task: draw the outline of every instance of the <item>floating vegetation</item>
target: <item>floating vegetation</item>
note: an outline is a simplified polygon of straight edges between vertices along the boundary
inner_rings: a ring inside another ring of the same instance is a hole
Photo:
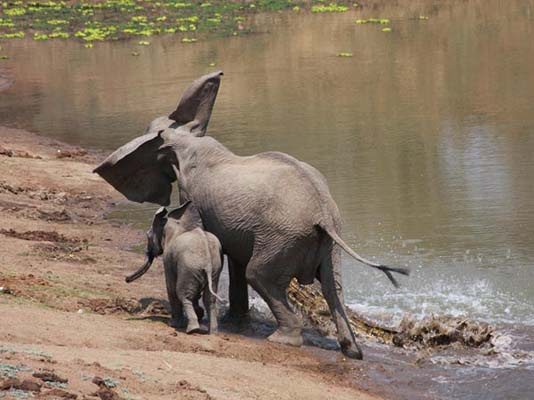
[[[21,39],[25,37],[25,33],[22,31],[17,31],[19,32],[7,33],[0,33],[0,39]]]
[[[87,43],[86,45],[85,43],[85,48],[93,48],[93,44],[91,43]]]
[[[8,18],[6,19],[0,18],[0,28],[11,28],[15,27],[15,26],[14,22],[10,19]]]
[[[10,16],[20,16],[26,14],[26,10],[23,8],[11,8],[13,9],[8,9],[4,10],[4,14]]]
[[[183,37],[188,32],[198,32],[201,38],[208,36],[235,35],[252,31],[247,25],[248,16],[261,12],[288,9],[298,13],[301,8],[311,9],[313,13],[346,12],[352,3],[342,0],[328,4],[323,0],[312,0],[308,2],[301,0],[255,0],[251,2],[220,0],[201,1],[183,0],[120,0],[20,1],[2,1],[0,11],[0,40],[23,38],[28,35],[39,41],[53,39],[73,39],[86,42],[118,40],[141,36],[148,37],[163,34],[176,34]],[[191,43],[197,40],[189,40],[186,36],[184,42]]]
[[[209,67],[215,67],[216,65],[216,63],[215,62],[211,62],[209,65]]]
[[[311,11],[313,13],[325,13],[340,12],[344,12],[348,11],[348,7],[347,6],[339,5],[335,3],[331,3],[328,5],[320,4],[312,6]]]
[[[197,42],[197,39],[195,38],[189,38],[185,37],[181,39],[182,43],[192,43]]]
[[[150,42],[148,41],[139,41],[138,44],[141,45],[146,46],[150,45]]]
[[[358,19],[356,20],[356,24],[365,24],[369,23],[374,24],[389,24],[390,22],[390,20],[386,18],[380,18],[382,19],[374,18],[371,18],[367,19]]]
[[[67,20],[59,19],[52,19],[47,21],[47,23],[51,25],[59,25],[68,24],[68,22]]]
[[[47,36],[52,39],[56,38],[67,39],[70,37],[70,34],[66,32],[56,31],[52,33]]]
[[[342,52],[337,54],[338,57],[353,57],[353,53],[347,52]]]
[[[427,16],[420,15],[418,18],[420,20],[427,20],[430,18]]]
[[[48,40],[48,35],[46,34],[34,33],[33,39],[37,41],[42,40]]]
[[[382,29],[382,32],[391,32],[392,30],[391,28],[387,27],[386,27]]]

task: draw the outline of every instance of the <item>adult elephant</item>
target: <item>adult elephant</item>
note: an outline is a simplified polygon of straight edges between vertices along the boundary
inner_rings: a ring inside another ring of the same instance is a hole
[[[247,283],[251,285],[267,303],[278,323],[278,329],[269,337],[271,341],[298,346],[302,344],[300,323],[288,304],[287,289],[291,279],[296,277],[301,284],[311,284],[316,277],[321,283],[322,289],[337,328],[337,336],[342,352],[349,357],[361,359],[362,354],[347,319],[341,283],[341,248],[361,262],[382,270],[396,284],[390,271],[407,274],[407,270],[375,264],[361,257],[348,247],[339,236],[341,221],[339,211],[329,191],[325,178],[315,168],[284,153],[268,152],[246,157],[237,156],[217,141],[205,134],[220,83],[221,71],[197,79],[185,92],[176,110],[168,117],[157,118],[149,126],[145,135],[134,139],[111,154],[95,171],[129,199],[138,202],[146,201],[168,206],[173,182],[178,179],[182,200],[191,200],[198,209],[206,229],[216,235],[229,259],[230,271],[230,313],[238,317],[246,314],[248,310]]]

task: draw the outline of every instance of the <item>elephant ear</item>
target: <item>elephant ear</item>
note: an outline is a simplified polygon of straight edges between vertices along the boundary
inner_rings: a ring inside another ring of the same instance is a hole
[[[103,161],[94,171],[130,200],[137,202],[150,202],[165,206],[170,204],[170,197],[172,189],[172,182],[177,179],[172,167],[173,160],[169,160],[167,156],[172,156],[172,151],[165,154],[158,150],[165,145],[172,143],[172,139],[181,134],[192,134],[196,136],[203,136],[207,128],[220,83],[221,71],[203,76],[192,83],[182,96],[177,108],[169,117],[161,117],[151,122],[146,134],[135,139],[119,148]]]
[[[94,171],[130,200],[141,203],[150,202],[165,206],[170,204],[170,197],[172,190],[172,184],[177,178],[172,168],[172,164],[158,151],[161,146],[169,142],[174,133],[167,131],[146,134],[137,138],[122,146],[105,159]]]
[[[158,232],[162,229],[166,222],[167,216],[168,213],[166,208],[164,207],[160,207],[155,213],[152,222],[152,228],[154,232]]]
[[[222,70],[211,74],[205,75],[194,81],[184,93],[175,111],[169,115],[169,119],[175,121],[178,126],[196,136],[204,136],[210,119],[220,84],[220,78],[223,74]]]
[[[187,210],[192,202],[189,200],[185,201],[185,202],[169,212],[168,217],[174,219],[179,220]]]

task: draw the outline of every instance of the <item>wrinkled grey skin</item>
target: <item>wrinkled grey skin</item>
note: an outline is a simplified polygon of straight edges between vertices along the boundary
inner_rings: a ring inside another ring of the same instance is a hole
[[[208,318],[209,333],[217,332],[217,316],[216,303],[218,282],[222,267],[222,251],[220,243],[214,235],[203,230],[202,223],[198,212],[190,202],[186,202],[177,209],[172,211],[168,215],[166,208],[160,208],[155,214],[151,228],[147,233],[148,244],[146,253],[147,259],[140,269],[125,279],[127,283],[137,279],[147,272],[155,258],[163,254],[163,261],[165,272],[167,291],[172,313],[171,325],[177,328],[183,325],[183,312],[187,319],[186,333],[192,333],[200,331],[199,321],[203,316],[204,312],[198,303],[201,295]]]
[[[298,346],[303,343],[300,323],[288,304],[287,289],[291,279],[296,277],[301,284],[309,284],[318,279],[337,328],[337,337],[343,353],[349,357],[361,359],[362,355],[349,324],[345,309],[341,281],[341,248],[363,263],[382,270],[396,284],[390,271],[408,274],[407,270],[386,267],[364,259],[347,246],[339,236],[341,221],[339,211],[329,191],[325,178],[315,168],[284,153],[268,152],[246,157],[236,155],[213,138],[204,136],[219,85],[221,72],[199,78],[185,93],[176,111],[169,117],[160,117],[150,124],[145,135],[134,140],[112,153],[95,171],[132,201],[150,201],[165,205],[170,201],[171,184],[176,178],[179,183],[181,200],[192,200],[199,211],[206,230],[218,237],[229,260],[230,288],[230,316],[237,318],[245,316],[248,310],[247,283],[251,285],[267,303],[278,323],[278,329],[269,337],[271,341]],[[180,114],[180,109],[188,111]]]

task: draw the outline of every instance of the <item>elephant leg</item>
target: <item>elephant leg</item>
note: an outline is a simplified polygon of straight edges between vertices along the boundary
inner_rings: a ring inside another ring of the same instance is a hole
[[[246,270],[244,266],[240,265],[228,257],[229,277],[229,296],[230,308],[226,320],[240,322],[244,319],[246,319],[249,309],[248,289],[247,285]]]
[[[171,317],[170,326],[175,328],[179,328],[184,326],[182,304],[178,298],[177,293],[177,275],[174,266],[165,265],[165,271],[166,285],[168,297],[171,308]]]
[[[268,341],[295,346],[301,346],[303,343],[301,323],[291,308],[287,298],[287,289],[292,277],[279,274],[273,275],[273,271],[281,270],[274,266],[267,264],[255,263],[252,259],[247,267],[246,276],[248,282],[266,302],[271,310],[278,324],[278,329],[268,337]]]
[[[202,321],[203,318],[205,313],[203,308],[199,305],[200,295],[193,301],[193,306],[196,314],[199,321]]]
[[[341,283],[341,249],[337,246],[333,246],[329,254],[327,254],[321,263],[320,268],[320,279],[323,295],[327,302],[337,328],[337,338],[343,354],[350,358],[357,359],[362,359],[362,354],[361,350],[356,342],[354,334],[350,326],[346,312]]]
[[[197,317],[197,315],[194,308],[193,303],[190,299],[185,298],[182,300],[184,311],[187,317],[187,324],[186,333],[191,334],[189,333],[194,333],[200,331],[200,326]]]
[[[214,297],[206,286],[203,295],[203,301],[206,311],[208,318],[208,332],[211,334],[218,332],[217,315],[217,311],[215,295]]]

